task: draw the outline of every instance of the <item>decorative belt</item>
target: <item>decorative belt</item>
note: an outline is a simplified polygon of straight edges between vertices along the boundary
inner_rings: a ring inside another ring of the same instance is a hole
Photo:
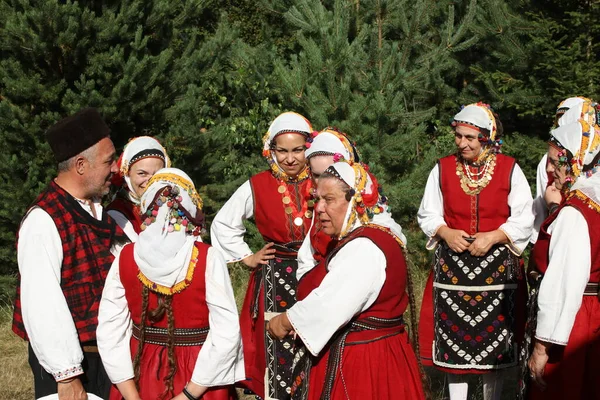
[[[175,346],[199,346],[204,344],[209,332],[209,327],[202,328],[183,328],[175,329],[174,334],[173,342]],[[146,343],[158,345],[167,346],[169,342],[169,336],[168,329],[149,326],[145,326],[144,341]],[[140,341],[141,335],[141,327],[137,324],[134,323],[132,331],[133,337]]]
[[[278,258],[296,260],[298,255],[298,252],[302,243],[303,242],[289,242],[287,243],[275,243],[271,248],[275,250],[275,257]]]
[[[583,295],[586,296],[598,296],[599,300],[600,300],[600,283],[598,282],[588,282],[586,285]],[[533,270],[529,272],[530,279],[531,277],[534,282],[544,277],[543,276],[543,275],[537,271]],[[530,284],[532,283],[531,281]]]
[[[599,296],[600,299],[600,291],[599,293],[600,284],[597,282],[588,282],[587,284],[584,292],[584,296]]]
[[[332,342],[326,368],[325,384],[319,400],[330,400],[335,379],[337,372],[341,365],[343,351],[346,345],[352,345],[369,343],[384,339],[404,332],[404,323],[403,316],[390,319],[371,317],[353,321],[340,330]],[[305,359],[298,362],[293,374],[292,399],[307,399],[309,375],[312,364],[312,359],[304,347]],[[364,331],[388,330],[391,328],[398,328],[386,334],[368,340],[347,342],[346,339],[349,333]],[[347,392],[345,397],[349,398]]]

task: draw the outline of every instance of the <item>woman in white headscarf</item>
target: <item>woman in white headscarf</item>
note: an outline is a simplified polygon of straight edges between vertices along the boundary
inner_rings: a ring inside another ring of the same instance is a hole
[[[536,170],[536,196],[533,203],[533,210],[535,217],[534,226],[530,241],[534,245],[537,239],[540,227],[544,220],[548,217],[549,211],[544,197],[547,190],[553,192],[557,190],[552,186],[553,180],[552,176],[547,172],[548,156],[546,152],[539,163]],[[558,105],[555,115],[554,128],[574,122],[581,117],[583,107],[583,103],[592,101],[586,98],[578,96],[579,97],[571,97],[564,100]]]
[[[141,196],[146,187],[149,180],[157,170],[170,166],[170,160],[166,151],[157,139],[147,136],[132,138],[125,147],[117,163],[119,170],[118,174],[113,175],[113,185],[118,188],[115,197],[107,208],[109,214],[123,230],[131,241],[135,242],[141,230],[142,221],[139,205]]]
[[[560,203],[542,225],[539,236],[531,256],[532,268],[539,276],[533,287],[539,287],[537,306],[532,311],[537,320],[534,332],[535,338],[533,351],[528,363],[531,378],[535,384],[530,386],[528,398],[533,399],[600,399],[600,388],[597,383],[597,372],[600,367],[600,302],[598,296],[600,277],[600,237],[598,228],[600,221],[600,127],[591,121],[597,121],[600,105],[594,102],[586,102],[579,120],[552,130],[549,143],[547,172],[555,178],[553,184],[560,193],[552,202]]]
[[[310,167],[313,183],[316,185],[321,174],[335,162],[343,160],[354,162],[360,162],[359,154],[355,143],[350,141],[349,137],[344,133],[331,127],[312,134],[307,143],[306,157]],[[298,254],[298,270],[297,275],[298,279],[315,266],[326,256],[333,239],[322,231],[318,218],[313,215],[313,222],[310,230],[310,234],[306,236]],[[394,221],[388,207],[386,197],[382,195],[382,203],[374,212],[373,219],[375,223],[389,228],[399,239],[404,247],[406,244],[406,238],[400,225]]]
[[[238,315],[226,264],[218,251],[201,241],[200,234],[203,229],[202,201],[189,177],[180,170],[168,168],[158,171],[150,180],[139,204],[144,218],[138,241],[126,246],[115,260],[108,275],[100,305],[97,334],[98,347],[107,374],[118,389],[111,392],[111,399],[145,399],[174,398],[178,400],[197,399],[229,400],[235,398],[233,383],[244,378],[244,371]]]
[[[388,228],[377,224],[372,217],[382,204],[379,187],[361,164],[342,161],[333,164],[320,176],[317,188],[318,201],[316,209],[323,231],[337,240],[336,245],[319,264],[304,275],[298,285],[298,302],[286,312],[271,320],[267,327],[271,335],[280,338],[285,337],[293,331],[302,342],[294,371],[292,398],[314,400],[376,399],[381,400],[424,399],[419,366],[414,352],[410,344],[403,317],[411,298],[407,290],[407,268],[400,239]]]
[[[434,264],[424,292],[419,331],[421,357],[424,365],[432,365],[448,374],[450,400],[466,400],[468,393],[468,374],[483,374],[484,400],[499,399],[502,391],[502,370],[517,365],[519,347],[523,334],[527,293],[521,254],[529,242],[533,224],[532,197],[528,183],[516,160],[500,153],[502,126],[488,104],[478,103],[465,106],[454,118],[453,123],[457,152],[440,159],[430,174],[418,214],[419,226],[429,238],[427,249],[435,249]]]
[[[247,379],[242,385],[264,399],[284,399],[289,396],[293,350],[292,341],[288,339],[279,341],[265,335],[264,324],[271,317],[286,310],[295,303],[297,281],[296,277],[298,249],[309,230],[312,219],[311,181],[305,157],[306,141],[312,131],[311,123],[298,113],[287,112],[278,116],[272,123],[264,138],[263,155],[270,166],[269,170],[254,175],[239,188],[218,212],[211,226],[211,240],[213,245],[224,253],[227,262],[241,262],[253,270],[240,316]],[[253,218],[258,230],[267,244],[254,254],[244,240],[245,229],[244,220]]]

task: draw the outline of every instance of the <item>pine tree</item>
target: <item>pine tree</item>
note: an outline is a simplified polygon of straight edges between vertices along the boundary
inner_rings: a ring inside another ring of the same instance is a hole
[[[0,171],[3,187],[0,199],[0,272],[15,271],[14,241],[19,222],[26,208],[55,174],[55,165],[42,133],[57,120],[85,106],[99,107],[112,129],[112,137],[118,149],[131,137],[143,134],[161,135],[166,131],[164,111],[173,104],[180,88],[171,83],[170,72],[178,59],[190,52],[189,43],[213,30],[217,20],[204,1],[174,3],[164,0],[72,2],[15,0],[1,0],[0,5],[0,121],[3,150],[0,156]]]
[[[499,113],[509,136],[504,150],[509,154],[516,157],[533,187],[535,180],[535,168],[541,156],[547,149],[546,141],[553,122],[553,116],[558,103],[568,97],[580,95],[595,98],[600,97],[600,44],[597,39],[600,35],[600,5],[593,1],[555,1],[551,0],[511,1],[490,0],[484,12],[479,15],[481,21],[476,26],[476,32],[482,38],[477,45],[460,55],[468,67],[461,72],[465,82],[464,99],[486,98]]]
[[[298,0],[288,9],[280,3],[280,9],[289,25],[295,27],[296,51],[275,64],[281,102],[287,107],[306,114],[317,128],[333,125],[348,133],[357,143],[363,156],[390,195],[394,217],[410,230],[417,231],[415,217],[428,173],[437,157],[449,153],[447,119],[439,112],[450,107],[457,109],[459,104],[451,97],[458,92],[452,85],[452,75],[458,64],[454,54],[471,46],[479,39],[471,31],[477,9],[475,1],[471,1],[458,13],[455,8],[429,1],[384,0],[369,2],[336,0],[328,2],[312,0]],[[415,250],[424,247],[413,240],[418,234],[412,238]]]

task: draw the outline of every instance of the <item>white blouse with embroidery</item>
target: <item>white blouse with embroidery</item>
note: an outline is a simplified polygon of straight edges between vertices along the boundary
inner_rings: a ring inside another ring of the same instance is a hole
[[[538,297],[538,309],[536,338],[544,341],[561,345],[567,344],[577,314],[582,303],[583,294],[590,277],[591,265],[591,246],[588,225],[583,215],[576,209],[572,207],[564,207],[549,227],[548,232],[551,236],[549,246],[549,264],[540,286]]]
[[[544,199],[545,191],[548,185],[548,173],[546,172],[547,158],[547,152],[539,162],[536,172],[536,196],[533,202],[533,212],[535,217],[533,229],[530,242],[534,244],[537,240],[540,228],[543,222],[548,216],[548,210],[547,205]]]
[[[510,215],[505,223],[498,228],[504,232],[509,240],[509,247],[513,253],[520,255],[529,242],[533,226],[534,218],[532,207],[533,200],[528,182],[520,167],[516,163],[511,178],[510,192],[508,196],[508,205],[510,209]],[[447,225],[444,219],[444,200],[440,184],[439,165],[436,165],[430,173],[425,190],[417,216],[419,225],[423,231],[429,238],[426,248],[430,250],[436,247],[439,240],[435,235],[441,226]]]
[[[254,207],[252,188],[249,179],[236,190],[236,191],[217,213],[211,225],[211,244],[216,248],[221,251],[224,256],[227,263],[231,263],[240,261],[253,254],[252,250],[244,240],[246,229],[243,222],[253,217]]]
[[[207,252],[205,277],[206,281],[206,302],[209,312],[209,333],[199,353],[191,379],[196,384],[208,387],[226,385],[245,379],[245,374],[238,313],[226,263],[220,253],[211,247]],[[98,347],[106,371],[111,381],[116,384],[133,378],[134,372],[130,349],[130,341],[132,333],[132,323],[123,285],[119,273],[119,256],[114,261],[108,275],[100,305],[97,334]],[[184,280],[188,269],[182,269],[177,282]]]
[[[138,234],[134,231],[133,225],[125,215],[119,211],[115,210],[108,210],[107,212],[115,221],[119,227],[121,227],[124,232],[132,243],[136,242],[138,238]]]
[[[298,302],[287,311],[287,315],[296,332],[313,355],[317,356],[336,332],[345,325],[356,315],[368,309],[376,300],[385,282],[386,276],[386,259],[384,253],[370,240],[366,238],[358,238],[353,240],[338,251],[328,264],[328,272],[318,288],[314,289],[304,300]]]

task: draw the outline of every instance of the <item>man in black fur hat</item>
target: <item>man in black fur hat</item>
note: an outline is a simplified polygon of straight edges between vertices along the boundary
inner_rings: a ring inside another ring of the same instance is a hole
[[[12,331],[29,341],[29,361],[34,374],[35,398],[56,394],[60,400],[75,400],[99,397],[108,399],[110,383],[102,365],[96,345],[96,329],[99,304],[106,277],[113,260],[114,245],[124,239],[124,234],[102,208],[100,199],[109,192],[111,176],[118,171],[115,160],[115,149],[109,136],[110,130],[96,109],[88,108],[58,122],[47,131],[47,138],[58,166],[58,175],[38,197],[23,219],[18,233],[17,248],[19,275]]]

